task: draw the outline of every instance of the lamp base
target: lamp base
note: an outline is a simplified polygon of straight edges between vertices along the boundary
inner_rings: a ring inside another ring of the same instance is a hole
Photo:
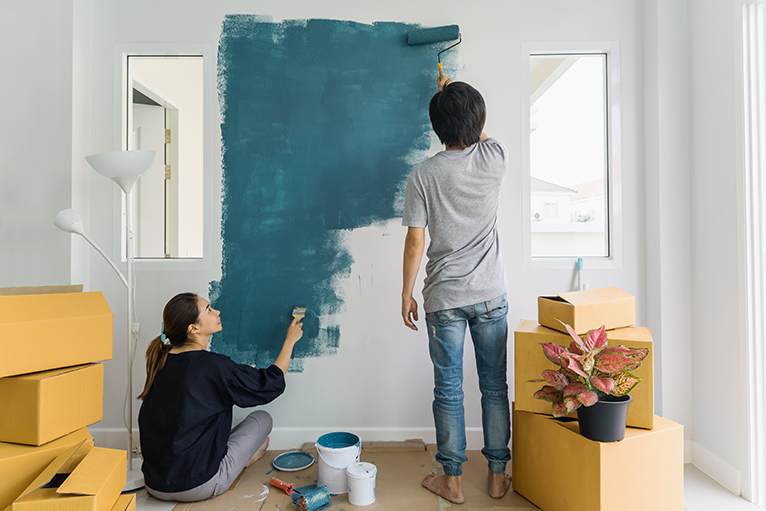
[[[136,490],[145,487],[144,477],[141,468],[142,460],[138,458],[134,458],[132,461],[133,470],[129,471],[127,474],[127,480],[123,492],[127,492]]]

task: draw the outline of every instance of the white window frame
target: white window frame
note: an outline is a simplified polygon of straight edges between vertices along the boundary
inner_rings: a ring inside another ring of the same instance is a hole
[[[220,122],[215,121],[220,118],[217,108],[217,86],[216,55],[212,45],[207,43],[171,44],[138,43],[134,44],[116,44],[114,51],[114,114],[115,126],[113,144],[114,150],[125,150],[128,138],[127,128],[128,116],[132,114],[127,97],[132,94],[132,90],[128,90],[128,56],[155,55],[177,56],[184,55],[203,55],[203,138],[204,142],[203,165],[203,258],[135,258],[135,265],[138,270],[155,271],[190,271],[211,270],[213,266],[215,245],[213,240],[220,238],[220,232],[214,230],[214,225],[221,225],[212,220],[221,217],[221,204],[214,199],[220,196],[221,171],[219,164],[216,171],[213,155],[220,155]],[[114,230],[122,235],[113,242],[112,250],[117,256],[116,260],[126,262],[126,244],[124,220],[125,209],[123,193],[115,186],[114,203],[120,206],[114,220]]]
[[[609,257],[583,257],[587,269],[621,269],[623,262],[623,242],[621,154],[621,95],[619,43],[615,41],[609,42],[537,42],[522,43],[521,118],[522,150],[522,219],[523,225],[522,248],[524,269],[573,269],[578,257],[531,257],[531,195],[530,144],[530,56],[550,54],[606,54],[607,96],[607,204],[609,251]]]
[[[740,245],[745,254],[745,264],[740,266],[740,291],[746,303],[743,312],[745,326],[743,344],[746,348],[743,352],[743,385],[747,400],[746,422],[747,426],[747,472],[742,479],[742,493],[744,497],[762,508],[766,508],[766,388],[766,236],[763,231],[766,226],[766,92],[766,0],[742,0],[736,4],[734,19],[741,21],[735,32],[739,37],[742,58],[738,59],[736,75],[740,81],[737,102],[737,131],[740,205],[742,203],[740,223]]]

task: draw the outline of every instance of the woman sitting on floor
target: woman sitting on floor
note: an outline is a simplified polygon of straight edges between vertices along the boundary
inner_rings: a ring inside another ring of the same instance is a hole
[[[226,356],[206,351],[211,335],[222,330],[219,310],[212,309],[208,301],[192,293],[183,293],[172,298],[163,309],[163,333],[151,342],[146,352],[147,376],[145,387],[139,398],[143,400],[138,419],[143,458],[142,468],[148,493],[159,499],[190,502],[203,500],[225,493],[244,468],[249,466],[265,454],[272,425],[271,415],[261,410],[252,412],[239,425],[231,430],[233,405],[245,408],[269,403],[282,394],[285,388],[285,374],[292,356],[293,347],[303,334],[300,319],[294,319],[288,329],[283,346],[274,364],[264,370],[236,363]]]

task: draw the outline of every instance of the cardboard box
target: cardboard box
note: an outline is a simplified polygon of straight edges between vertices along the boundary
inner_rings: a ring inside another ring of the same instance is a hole
[[[523,411],[515,410],[513,414],[513,489],[545,511],[683,511],[683,426],[660,417],[655,418],[656,429],[652,431],[628,428],[623,441],[610,443],[595,442],[580,435],[577,421],[564,422],[560,419]]]
[[[112,359],[113,315],[101,292],[75,293],[32,294],[0,296],[0,377],[29,373]],[[46,288],[41,288],[39,293],[46,293]]]
[[[0,495],[0,509],[4,509],[10,505],[59,454],[68,448],[76,445],[80,446],[80,460],[93,446],[93,440],[86,427],[75,432],[38,447],[7,443],[0,443]]]
[[[538,324],[566,333],[566,329],[557,320],[562,321],[570,326],[580,335],[604,325],[607,330],[631,326],[635,324],[635,298],[628,293],[616,287],[605,287],[596,289],[559,294],[555,296],[538,296]]]
[[[19,443],[38,446],[92,424],[101,420],[103,411],[103,366],[99,364],[90,364],[0,379],[0,441]]]
[[[23,492],[11,505],[11,511],[111,511],[125,485],[127,473],[126,451],[94,447],[73,467],[72,459],[77,453],[80,446],[73,446],[60,454]]]
[[[559,368],[545,357],[540,343],[554,343],[568,348],[572,340],[569,335],[542,326],[531,320],[522,320],[514,333],[514,397],[517,409],[543,414],[552,415],[552,407],[550,402],[533,398],[534,393],[546,384],[542,382],[529,382],[528,380],[541,378],[543,370],[548,369],[555,370]],[[649,348],[650,351],[640,367],[630,372],[643,380],[629,394],[634,398],[629,407],[627,426],[650,429],[654,428],[654,380],[653,345],[651,333],[647,327],[633,327],[607,331],[608,345],[613,346],[623,345],[630,348]]]
[[[136,511],[136,494],[127,494],[125,495],[120,495],[114,505],[111,509],[111,511]]]

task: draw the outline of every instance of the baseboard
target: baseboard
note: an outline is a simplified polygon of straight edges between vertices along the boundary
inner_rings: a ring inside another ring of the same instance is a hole
[[[269,449],[276,450],[295,449],[307,442],[313,442],[325,433],[333,431],[348,431],[357,434],[364,441],[401,441],[418,438],[427,443],[435,443],[435,433],[434,428],[390,428],[356,427],[297,428],[277,427],[271,432]],[[89,428],[95,444],[101,447],[121,449],[127,449],[127,434],[125,429],[117,428]],[[480,450],[483,446],[483,428],[466,428],[467,450]],[[134,429],[134,435],[135,441],[140,442],[138,429]]]
[[[741,495],[741,472],[735,467],[724,461],[707,449],[693,441],[690,441],[691,447],[689,450],[691,454],[691,463],[703,472],[715,480],[720,484],[736,495]]]

